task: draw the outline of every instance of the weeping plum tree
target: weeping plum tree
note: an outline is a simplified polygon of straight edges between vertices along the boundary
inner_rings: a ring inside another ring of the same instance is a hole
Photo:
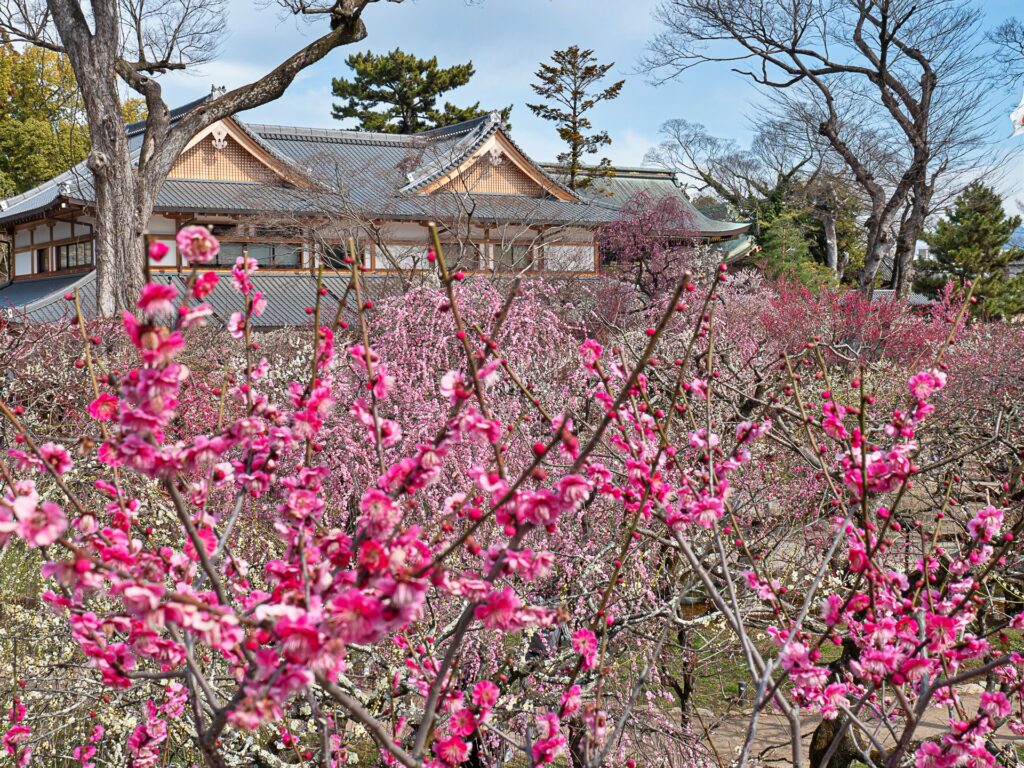
[[[301,71],[319,61],[335,48],[365,39],[366,29],[361,17],[366,5],[380,0],[276,0],[283,10],[300,18],[323,21],[324,33],[256,80],[203,102],[173,123],[157,77],[172,71],[186,71],[213,58],[226,21],[224,0],[206,0],[160,3],[144,0],[126,4],[115,0],[46,0],[11,0],[0,5],[0,31],[13,41],[30,44],[67,55],[82,95],[92,145],[86,161],[95,178],[96,210],[97,310],[106,317],[134,306],[144,280],[144,233],[159,190],[175,160],[195,133],[223,118],[277,99]],[[143,143],[136,161],[123,128],[120,82],[144,99],[147,113]]]

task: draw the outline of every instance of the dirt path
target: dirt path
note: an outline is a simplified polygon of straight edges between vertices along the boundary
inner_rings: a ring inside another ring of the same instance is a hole
[[[761,715],[758,721],[758,728],[751,755],[750,765],[791,765],[790,737],[788,721],[780,715],[770,713]],[[723,766],[727,766],[737,758],[746,737],[749,720],[749,710],[743,715],[736,713],[723,719],[704,722],[711,730],[711,743]],[[925,740],[935,737],[943,731],[947,721],[945,710],[931,708],[915,733],[915,740]],[[806,715],[801,720],[804,758],[807,758],[811,736],[821,720],[820,716]],[[997,732],[1000,742],[1024,745],[1024,737],[1016,736],[1004,727]],[[979,699],[978,694],[961,694],[967,712],[976,711]],[[884,743],[892,740],[879,738]]]

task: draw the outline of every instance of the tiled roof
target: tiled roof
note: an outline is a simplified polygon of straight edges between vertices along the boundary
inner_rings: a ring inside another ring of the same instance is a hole
[[[0,288],[0,313],[16,321],[24,319],[33,322],[54,322],[70,320],[74,314],[74,306],[63,297],[69,292],[78,291],[83,314],[87,320],[96,318],[96,272],[92,271],[84,275],[59,276],[14,282]],[[252,325],[257,330],[306,325],[312,322],[306,308],[315,305],[317,284],[316,277],[309,272],[283,273],[268,271],[255,272],[252,279],[255,289],[268,298],[267,308],[263,315],[253,318]],[[322,282],[328,293],[321,300],[321,317],[326,324],[333,318],[344,301],[343,315],[354,311],[354,295],[348,291],[349,277],[344,273],[325,272]],[[214,312],[212,322],[224,325],[232,313],[243,310],[242,296],[231,287],[229,275],[222,274],[220,282],[205,301]],[[367,275],[362,279],[364,296],[372,300],[402,291],[404,286],[400,277],[381,275]],[[154,273],[151,279],[155,282],[174,285],[182,296],[186,295],[186,275],[178,273]]]
[[[456,191],[421,196],[414,193],[459,165],[501,127],[500,118],[494,114],[414,135],[372,133],[339,129],[320,129],[235,122],[265,150],[313,182],[313,190],[282,184],[170,179],[164,183],[156,199],[156,210],[248,214],[314,214],[329,211],[354,211],[366,217],[420,220],[425,218],[464,217],[469,196]],[[473,194],[470,201],[475,220],[497,224],[516,221],[532,223],[598,225],[618,218],[621,206],[639,192],[677,195],[692,211],[696,228],[709,236],[734,237],[746,231],[747,224],[714,221],[692,208],[670,173],[647,169],[620,169],[614,177],[599,182],[575,200],[511,195]],[[0,223],[13,223],[35,217],[63,201],[85,205],[95,200],[91,173],[83,163],[33,190],[0,203]],[[131,150],[136,157],[143,139],[144,123],[134,123],[126,126]],[[171,118],[176,119],[202,104],[203,98],[172,111]],[[533,163],[554,185],[562,186],[545,165]]]
[[[72,274],[52,277],[20,280],[0,285],[0,313],[11,316],[15,310],[23,308],[27,305],[32,305],[47,299],[55,294],[62,296],[64,292],[89,275]]]
[[[469,156],[483,145],[485,141],[497,131],[500,126],[500,120],[494,112],[488,116],[475,120],[476,126],[466,133],[458,135],[460,139],[445,153],[434,153],[419,167],[407,175],[408,183],[402,187],[402,193],[410,193],[422,188],[457,167]],[[435,134],[427,141],[446,140],[456,134]]]
[[[15,281],[0,288],[0,310],[7,318],[16,320],[26,318],[34,322],[58,321],[64,319],[70,319],[74,313],[72,305],[64,299],[64,294],[78,289],[83,309],[95,307],[96,300],[95,287],[95,271],[86,274],[60,275],[50,277]]]

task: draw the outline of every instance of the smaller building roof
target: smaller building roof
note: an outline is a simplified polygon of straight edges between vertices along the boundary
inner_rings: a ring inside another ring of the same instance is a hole
[[[0,312],[9,317],[16,312],[20,313],[31,307],[46,305],[48,300],[58,296],[62,297],[64,292],[71,290],[79,283],[89,278],[90,274],[86,275],[78,274],[51,276],[40,278],[19,280],[0,285]]]
[[[614,166],[608,175],[594,167],[585,167],[582,172],[591,179],[590,183],[576,191],[594,204],[617,213],[638,195],[645,194],[654,199],[670,196],[676,198],[692,217],[694,228],[704,236],[734,238],[746,233],[752,225],[748,222],[731,222],[712,219],[694,207],[679,184],[674,172],[665,169],[648,167],[622,167]],[[547,163],[542,166],[551,173],[558,173],[561,168],[558,164]]]
[[[0,287],[0,314],[15,321],[42,322],[70,321],[74,316],[74,305],[64,298],[67,293],[78,291],[83,315],[87,321],[96,318],[96,272],[84,274],[57,276],[31,280],[19,280]],[[266,311],[261,316],[252,318],[252,326],[258,330],[311,324],[311,316],[305,310],[315,304],[317,293],[317,278],[309,272],[284,273],[267,270],[257,272],[251,277],[255,289],[269,298]],[[322,318],[333,318],[344,301],[343,312],[354,311],[354,295],[349,290],[349,274],[325,271],[322,283],[328,294],[321,299]],[[213,311],[212,323],[224,325],[233,313],[243,309],[242,298],[226,279],[222,279],[205,301]],[[403,286],[400,276],[366,275],[362,280],[365,297],[378,301],[386,294],[399,292]],[[151,281],[176,286],[180,295],[185,296],[187,275],[174,272],[162,272],[151,275]]]

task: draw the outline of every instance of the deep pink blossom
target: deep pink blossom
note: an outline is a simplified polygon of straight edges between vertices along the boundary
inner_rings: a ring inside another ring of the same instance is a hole
[[[581,658],[581,665],[583,669],[588,670],[593,669],[597,663],[597,659],[598,641],[593,631],[586,628],[581,628],[574,633],[572,637],[572,645],[573,649]]]
[[[117,398],[108,393],[100,393],[100,395],[90,403],[87,409],[90,416],[98,421],[110,421],[117,414],[118,404]]]
[[[15,532],[31,547],[45,547],[56,541],[67,530],[67,521],[63,511],[57,504],[47,501],[40,501],[32,496],[24,495],[15,497],[12,506],[14,516],[18,524]]]
[[[160,317],[176,312],[174,303],[178,296],[178,291],[173,285],[149,282],[144,287],[137,305],[147,317]]]

